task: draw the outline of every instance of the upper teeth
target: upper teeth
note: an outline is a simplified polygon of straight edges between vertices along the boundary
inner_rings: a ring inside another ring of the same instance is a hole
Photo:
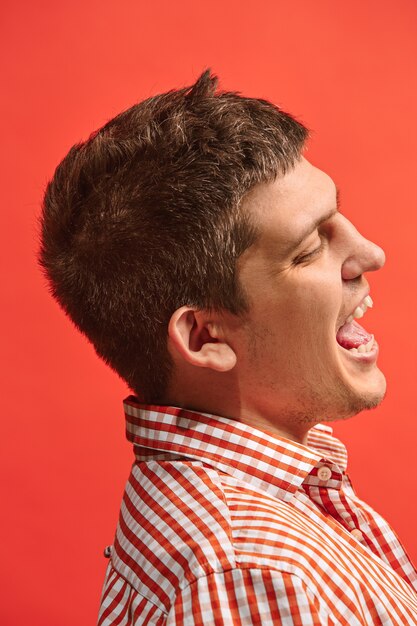
[[[373,303],[373,302],[370,296],[369,295],[364,298],[364,299],[355,309],[351,315],[347,318],[346,323],[349,323],[353,321],[353,319],[358,319],[362,318],[366,311],[368,307],[372,309]]]

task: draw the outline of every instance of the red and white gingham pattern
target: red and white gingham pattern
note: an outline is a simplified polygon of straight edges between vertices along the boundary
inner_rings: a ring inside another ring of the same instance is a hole
[[[142,406],[131,396],[125,402],[127,438],[133,442],[136,457],[122,501],[119,523],[104,584],[98,626],[181,625],[285,625],[417,625],[417,573],[396,536],[385,520],[357,497],[346,474],[347,455],[344,445],[332,436],[332,429],[323,423],[310,430],[307,447],[230,419],[168,407]],[[329,480],[321,480],[323,465],[331,471]]]

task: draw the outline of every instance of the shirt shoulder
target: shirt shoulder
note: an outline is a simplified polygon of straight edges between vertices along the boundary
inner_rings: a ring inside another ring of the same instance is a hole
[[[133,588],[163,610],[168,610],[175,596],[183,589],[201,578],[235,569],[264,568],[302,577],[308,585],[311,581],[311,557],[307,559],[310,565],[305,567],[306,553],[317,547],[315,559],[319,557],[324,532],[310,519],[311,509],[304,511],[242,480],[237,479],[199,461],[158,459],[134,464],[124,494],[112,557],[113,567]],[[299,546],[296,550],[293,541]]]
[[[153,461],[134,464],[123,497],[112,557],[113,568],[136,590],[166,612],[178,590],[200,577],[235,567],[235,561],[229,509],[223,493],[219,472],[196,461]]]

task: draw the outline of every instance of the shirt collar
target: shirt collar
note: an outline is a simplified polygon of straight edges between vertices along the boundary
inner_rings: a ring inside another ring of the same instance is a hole
[[[347,454],[344,445],[332,436],[332,427],[321,424],[314,426],[309,432],[306,446],[247,425],[232,419],[175,407],[140,404],[133,395],[123,400],[126,419],[126,437],[133,443],[137,460],[151,458],[157,452],[200,461],[236,478],[250,483],[254,488],[263,490],[283,500],[288,501],[315,467],[329,461],[340,471],[346,471]]]

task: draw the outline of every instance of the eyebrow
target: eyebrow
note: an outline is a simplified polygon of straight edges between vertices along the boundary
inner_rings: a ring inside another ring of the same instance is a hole
[[[331,210],[327,213],[321,216],[309,225],[300,235],[296,240],[291,241],[286,251],[286,254],[290,254],[292,252],[311,234],[322,224],[339,212],[340,204],[340,190],[336,187],[336,208]]]

